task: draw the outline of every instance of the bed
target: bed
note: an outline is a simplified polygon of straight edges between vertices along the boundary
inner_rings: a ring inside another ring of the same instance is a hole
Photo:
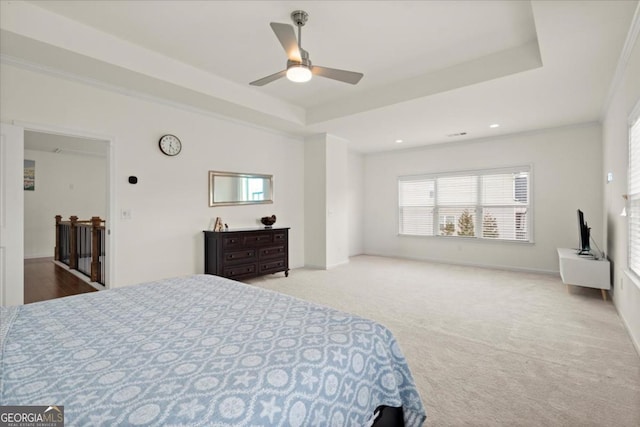
[[[423,425],[426,414],[405,359],[390,331],[378,323],[275,292],[211,275],[195,275],[2,309],[0,321],[0,405],[64,405],[65,426],[157,425],[164,426],[368,426],[382,424],[380,413],[387,408],[400,408],[405,426]]]

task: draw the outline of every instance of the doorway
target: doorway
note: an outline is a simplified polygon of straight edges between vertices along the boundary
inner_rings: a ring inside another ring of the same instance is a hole
[[[71,175],[59,173],[55,180],[58,186],[57,192],[65,192],[63,200],[73,199],[76,194],[76,205],[72,206],[80,214],[92,215],[91,203],[86,203],[86,198],[80,196],[86,193],[88,184],[93,184],[94,196],[94,204],[103,211],[106,225],[105,236],[105,264],[103,280],[104,286],[97,289],[110,289],[115,265],[113,253],[114,243],[112,236],[115,203],[115,159],[113,137],[89,132],[30,123],[15,123],[24,129],[24,153],[35,155],[46,152],[49,157],[58,157],[58,168],[85,158],[88,163],[101,164],[102,178],[84,179],[82,174]],[[47,249],[43,249],[43,243],[33,245],[25,240],[25,259],[44,254],[53,257],[55,243]],[[27,211],[28,203],[26,198],[34,194],[25,194],[23,230],[25,237],[35,235],[27,229],[28,216],[32,214]],[[43,232],[54,232],[54,218],[45,218],[39,227],[44,227]],[[55,162],[43,162],[44,172],[56,175],[55,169],[47,171]],[[38,185],[38,165],[36,164],[36,185]],[[64,215],[63,211],[54,214]],[[77,199],[84,199],[78,204]]]
[[[25,129],[24,138],[25,185],[24,198],[24,253],[25,263],[24,276],[24,293],[25,303],[40,300],[45,295],[52,297],[86,292],[86,287],[81,283],[84,279],[88,284],[90,279],[74,271],[64,271],[64,267],[42,264],[46,262],[53,263],[55,240],[55,215],[61,215],[64,221],[75,215],[81,222],[97,216],[104,219],[108,216],[109,196],[108,186],[109,180],[108,158],[109,154],[109,141],[105,140]],[[105,287],[91,282],[93,287],[99,290]],[[68,285],[75,282],[75,286]]]

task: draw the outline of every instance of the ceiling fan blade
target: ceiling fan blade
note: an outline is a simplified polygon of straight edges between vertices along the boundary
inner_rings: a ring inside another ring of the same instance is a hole
[[[276,73],[260,79],[252,82],[251,81],[250,85],[258,86],[262,86],[276,80],[285,76],[287,71],[288,70],[283,70],[281,71]]]
[[[361,73],[343,70],[324,67],[313,65],[312,70],[312,74],[336,80],[354,85],[358,83],[363,76],[363,73]]]
[[[294,28],[291,25],[271,22],[270,25],[276,36],[280,42],[287,54],[288,59],[298,62],[302,61]]]

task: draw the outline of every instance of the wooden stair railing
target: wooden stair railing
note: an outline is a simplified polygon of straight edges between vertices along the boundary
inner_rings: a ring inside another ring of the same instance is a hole
[[[105,228],[105,220],[95,216],[88,220],[78,220],[78,216],[70,216],[69,221],[63,221],[61,215],[55,215],[55,242],[54,259],[68,265],[69,269],[74,269],[90,277],[91,281],[104,284]]]

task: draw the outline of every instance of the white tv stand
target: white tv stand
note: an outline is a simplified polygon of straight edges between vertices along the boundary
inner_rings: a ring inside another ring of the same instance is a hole
[[[578,255],[576,249],[564,248],[558,248],[560,273],[562,280],[567,286],[567,290],[570,291],[569,285],[573,285],[601,289],[602,298],[606,301],[606,290],[610,290],[610,264],[608,260],[604,259],[595,259],[589,256],[584,256]]]

